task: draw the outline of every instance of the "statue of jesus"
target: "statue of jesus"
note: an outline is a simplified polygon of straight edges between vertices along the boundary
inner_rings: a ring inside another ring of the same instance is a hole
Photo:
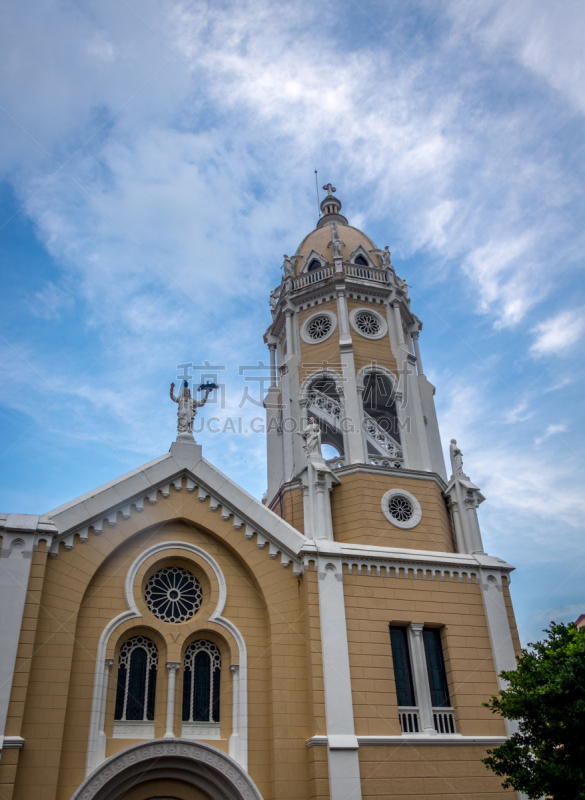
[[[184,381],[184,385],[183,392],[177,397],[174,393],[175,384],[172,383],[170,389],[170,396],[173,401],[178,404],[177,419],[178,417],[177,428],[178,434],[192,434],[194,418],[197,412],[197,408],[204,406],[213,387],[206,389],[203,399],[198,401],[192,398],[187,381]]]

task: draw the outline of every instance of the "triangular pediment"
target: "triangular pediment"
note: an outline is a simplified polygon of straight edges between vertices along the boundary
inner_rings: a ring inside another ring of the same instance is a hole
[[[351,254],[349,258],[349,263],[355,263],[355,261],[358,256],[362,256],[365,260],[368,266],[375,268],[379,268],[378,264],[374,262],[370,253],[360,244]]]
[[[327,266],[327,260],[319,253],[314,249],[312,249],[305,260],[302,267],[300,271],[301,274],[305,273],[309,271],[309,267],[314,260],[318,261],[322,267]]]
[[[51,554],[56,556],[62,543],[67,550],[72,547],[77,536],[83,543],[93,534],[98,536],[105,527],[115,527],[119,518],[128,519],[132,513],[140,513],[146,504],[155,504],[159,494],[167,498],[171,491],[197,492],[201,502],[208,502],[212,510],[221,510],[221,516],[225,521],[233,517],[233,527],[250,540],[255,534],[258,547],[263,548],[267,545],[270,556],[274,558],[280,553],[283,567],[292,561],[300,568],[299,553],[306,540],[302,534],[227,477],[202,457],[200,445],[185,443],[173,443],[169,453],[49,512],[46,516],[54,525],[58,532],[51,545]]]

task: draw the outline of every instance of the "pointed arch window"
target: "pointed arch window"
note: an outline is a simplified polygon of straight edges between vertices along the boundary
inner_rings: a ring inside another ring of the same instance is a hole
[[[369,266],[368,262],[364,256],[360,255],[358,255],[355,259],[354,263],[357,265],[364,266],[366,267]]]
[[[126,641],[120,650],[118,673],[116,701],[114,719],[114,735],[121,735],[127,727],[143,726],[142,733],[150,735],[150,728],[154,732],[154,716],[158,654],[155,644],[148,637],[136,636]]]
[[[183,735],[204,738],[219,738],[221,657],[218,647],[208,640],[198,640],[189,645],[185,653],[183,676],[183,706],[182,711]]]
[[[309,264],[306,271],[310,272],[315,271],[321,269],[323,265],[322,264],[318,259],[313,259]]]

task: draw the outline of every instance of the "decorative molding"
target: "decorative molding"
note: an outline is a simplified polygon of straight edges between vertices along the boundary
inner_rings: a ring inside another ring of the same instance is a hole
[[[268,550],[270,558],[274,559],[280,554],[282,568],[287,568],[292,562],[295,578],[301,574],[301,568],[296,553],[281,542],[270,532],[245,520],[241,512],[221,498],[204,484],[183,469],[179,474],[154,486],[148,492],[116,506],[104,514],[67,533],[54,537],[50,551],[51,557],[58,557],[60,544],[67,550],[72,550],[76,535],[81,543],[87,542],[91,531],[95,535],[100,535],[105,527],[116,527],[119,514],[123,520],[128,520],[132,514],[142,513],[146,504],[153,505],[157,504],[159,492],[164,499],[169,497],[172,485],[176,492],[182,491],[184,478],[186,491],[192,493],[198,489],[198,499],[202,502],[208,500],[210,511],[220,510],[222,520],[227,521],[233,516],[233,529],[242,530],[246,539],[251,539],[257,535],[257,546],[263,550],[267,542],[271,544]],[[301,534],[295,531],[300,538]]]
[[[317,260],[321,264],[321,268],[331,266],[323,256],[319,252],[312,248],[308,255],[304,261],[302,266],[299,272],[299,276],[308,272],[308,267],[313,260]]]
[[[507,741],[507,737],[487,736],[464,736],[459,734],[451,735],[444,735],[440,734],[428,736],[421,734],[407,734],[409,735],[385,736],[357,736],[357,742],[359,746],[389,746],[394,745],[401,746],[405,744],[427,746],[427,745],[442,746],[477,746],[494,747],[502,745]],[[306,747],[321,746],[328,746],[328,736],[314,736],[306,740]]]
[[[225,753],[208,744],[178,738],[171,740],[155,740],[151,742],[136,744],[110,757],[87,777],[73,795],[71,800],[113,800],[132,786],[161,777],[178,779],[198,787],[215,800],[263,800],[258,788],[241,765]]]
[[[127,720],[123,721],[115,720],[113,724],[113,738],[130,740],[135,739],[154,739],[155,729],[154,721],[150,722]]]
[[[303,323],[300,329],[300,335],[302,340],[307,344],[312,345],[316,345],[328,340],[333,334],[337,328],[338,321],[337,316],[333,311],[326,309],[320,309],[320,310],[309,316]],[[331,328],[322,338],[316,339],[310,338],[308,331],[308,327],[319,317],[325,316],[331,321]]]
[[[219,594],[217,604],[208,621],[214,622],[228,630],[235,640],[239,651],[239,678],[238,703],[233,702],[233,728],[237,743],[235,758],[247,770],[247,651],[243,637],[235,625],[221,616],[227,599],[227,585],[222,571],[215,559],[199,547],[180,541],[171,541],[153,545],[138,556],[131,566],[127,574],[125,584],[125,597],[128,610],[110,621],[102,633],[98,644],[86,766],[87,776],[104,760],[106,739],[104,730],[105,706],[107,683],[104,677],[104,661],[108,643],[113,633],[121,624],[132,619],[143,619],[136,605],[133,592],[136,575],[142,564],[152,556],[173,549],[183,550],[193,553],[203,559],[212,569],[218,582]]]
[[[21,749],[25,743],[25,739],[19,736],[4,736],[2,741],[2,737],[0,737],[0,749]]]
[[[401,529],[413,529],[419,524],[422,518],[422,510],[419,502],[411,493],[403,489],[396,489],[388,490],[383,496],[381,503],[382,512],[388,521],[394,526]],[[402,521],[393,517],[389,509],[389,504],[392,499],[404,497],[412,507],[412,516],[407,520]]]
[[[341,565],[347,567],[347,574],[367,575],[409,579],[434,580],[456,582],[479,583],[481,567],[489,567],[491,574],[507,575],[515,568],[506,562],[495,557],[475,556],[444,552],[348,544],[342,545],[323,540],[314,542],[307,542],[301,552],[304,570],[317,569],[317,562],[320,556],[330,556],[340,560]]]
[[[388,326],[387,322],[379,312],[373,309],[366,307],[352,309],[349,315],[349,322],[354,331],[364,338],[375,340],[384,338],[388,332]],[[366,313],[371,315],[376,319],[379,324],[379,331],[375,334],[368,334],[363,332],[358,326],[355,319],[362,313]]]

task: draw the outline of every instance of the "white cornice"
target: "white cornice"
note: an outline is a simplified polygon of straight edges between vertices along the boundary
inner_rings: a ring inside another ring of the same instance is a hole
[[[166,499],[172,491],[183,491],[183,484],[188,493],[197,490],[199,502],[208,502],[210,511],[218,511],[225,522],[233,517],[233,529],[241,530],[247,539],[256,538],[257,547],[266,548],[270,557],[274,559],[280,554],[282,567],[286,567],[293,561],[295,574],[301,574],[299,553],[306,539],[302,534],[224,475],[201,456],[201,447],[195,444],[173,443],[169,453],[56,509],[44,516],[55,528],[50,554],[57,557],[61,543],[65,549],[72,549],[76,536],[80,542],[86,542],[90,534],[101,535],[104,526],[115,527],[119,516],[124,520],[142,512],[145,505],[157,504],[159,492]]]
[[[358,576],[364,574],[399,578],[401,577],[427,580],[430,572],[430,580],[448,580],[452,582],[471,582],[473,576],[478,583],[481,569],[487,569],[498,572],[508,573],[514,570],[513,566],[498,558],[484,555],[477,555],[374,546],[357,544],[342,544],[323,539],[315,541],[307,541],[300,552],[304,569],[309,571],[311,563],[316,571],[320,560],[329,558],[339,561],[347,567],[348,574],[353,574],[354,568]]]
[[[443,746],[447,745],[462,746],[478,746],[493,747],[502,745],[507,741],[507,737],[483,736],[441,735],[428,736],[421,734],[411,734],[409,735],[385,736],[357,736],[357,742],[359,746],[417,745],[426,745]],[[306,740],[307,747],[320,746],[327,746],[330,738],[326,736],[314,736]]]

